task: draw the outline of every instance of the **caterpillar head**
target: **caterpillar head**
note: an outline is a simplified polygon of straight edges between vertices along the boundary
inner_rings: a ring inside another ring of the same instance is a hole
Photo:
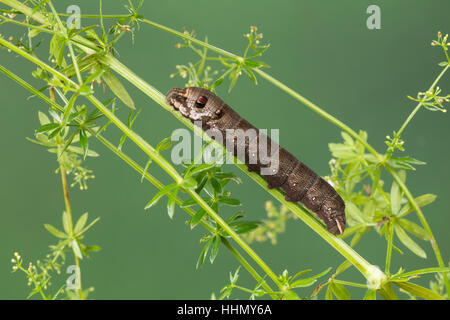
[[[183,116],[194,121],[198,120],[202,121],[206,121],[220,118],[221,114],[220,106],[223,104],[222,100],[208,90],[197,87],[189,87],[187,88],[174,88],[170,90],[166,96],[167,102],[177,110],[179,110]]]

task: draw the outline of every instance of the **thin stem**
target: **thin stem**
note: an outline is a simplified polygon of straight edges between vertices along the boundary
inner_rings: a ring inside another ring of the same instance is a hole
[[[42,291],[42,286],[39,284],[38,283],[34,277],[33,275],[32,277],[32,272],[30,272],[21,266],[20,265],[19,269],[26,274],[29,279],[31,279],[36,289],[37,287],[38,289],[38,291],[43,299],[44,300],[48,300],[48,299],[45,294],[43,290]]]
[[[413,118],[415,115],[423,105],[423,102],[419,102],[418,104],[411,113],[405,121],[397,132],[397,133],[399,137],[409,123]],[[434,89],[434,88],[442,77],[447,71],[450,67],[450,66],[448,63],[447,65],[440,73],[427,91],[430,91]]]
[[[25,27],[31,29],[39,30],[39,31],[48,33],[52,34],[56,33],[55,31],[47,29],[47,28],[23,22],[18,21],[14,19],[11,19],[8,17],[0,15],[0,19],[6,20],[4,21],[7,22]]]
[[[387,227],[387,251],[386,255],[385,272],[386,274],[390,274],[390,268],[391,260],[393,245],[393,239],[394,225],[392,221],[389,221]]]
[[[73,63],[79,85],[82,85],[83,83],[80,70],[78,64],[77,59],[74,52],[73,47],[71,42],[68,42],[68,46]]]
[[[64,37],[65,38],[67,38],[67,33],[65,28],[58,14],[51,1],[49,0],[47,2],[50,8],[53,13],[53,17],[54,16],[56,20],[60,30]]]
[[[254,291],[247,288],[237,285],[232,285],[232,288],[234,288],[242,291],[247,293],[251,293],[252,294],[253,292]]]
[[[106,34],[103,20],[104,18],[102,8],[102,0],[100,0],[99,3],[100,22],[102,34],[102,40],[105,35]]]
[[[348,133],[357,140],[371,153],[377,158],[381,161],[382,158],[372,146],[357,133],[348,126],[316,105],[311,101],[304,97],[281,82],[263,71],[259,69],[254,69],[255,72],[268,81],[276,86],[296,99],[301,102],[309,108],[340,128]]]
[[[137,19],[145,24],[149,25],[161,30],[172,34],[176,36],[200,45],[221,55],[235,59],[243,63],[243,58],[239,56],[222,49],[214,46],[190,36],[189,34],[180,32],[173,29],[147,19]]]
[[[62,163],[60,163],[60,171],[63,191],[65,206],[67,217],[70,236],[75,242],[75,236],[74,232],[72,214],[69,196],[69,192],[66,173],[65,169]],[[73,252],[76,268],[76,274],[78,286],[78,292],[80,301],[83,299],[83,295],[81,277],[81,273],[80,262],[78,256],[73,248]],[[55,98],[53,90],[51,88],[50,93],[50,98],[55,104]]]
[[[71,57],[79,84],[80,86],[84,83],[83,82],[76,57],[73,49],[72,44],[70,41],[67,43]],[[66,28],[65,28],[60,19],[51,1],[49,0],[48,3],[57,21],[57,23],[61,32],[66,40],[69,40]]]
[[[61,178],[63,190],[65,206],[68,219],[69,230],[71,238],[75,239],[74,238],[74,234],[72,216],[70,203],[69,198],[68,186],[65,169],[61,163],[60,168]],[[82,300],[83,298],[82,290],[81,273],[80,262],[77,254],[73,251],[74,258],[76,267],[76,274],[77,278],[79,299]]]

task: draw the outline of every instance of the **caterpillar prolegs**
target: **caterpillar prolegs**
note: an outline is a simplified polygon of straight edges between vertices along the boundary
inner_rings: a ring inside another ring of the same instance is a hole
[[[295,157],[244,119],[228,105],[213,93],[205,89],[197,87],[173,88],[166,96],[167,102],[184,116],[203,129],[209,135],[216,140],[217,135],[210,132],[219,133],[222,138],[220,142],[235,156],[247,164],[249,171],[258,172],[268,183],[268,188],[279,188],[285,192],[285,200],[295,202],[300,201],[308,208],[317,214],[325,223],[328,231],[334,234],[342,234],[346,226],[345,209],[345,203],[333,187]],[[253,132],[257,134],[247,134]]]

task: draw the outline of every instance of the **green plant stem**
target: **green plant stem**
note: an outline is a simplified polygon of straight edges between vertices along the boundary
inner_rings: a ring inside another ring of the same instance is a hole
[[[63,190],[64,199],[66,211],[68,219],[69,230],[71,238],[74,239],[74,233],[72,215],[69,197],[68,185],[67,180],[66,173],[65,169],[61,163],[60,168],[61,178]],[[83,295],[81,277],[81,273],[80,262],[77,254],[73,251],[76,268],[76,272],[78,285],[78,296],[81,301],[83,299]]]
[[[232,288],[234,288],[250,294],[254,292],[253,291],[247,288],[237,285],[232,285]]]
[[[141,175],[142,175],[151,183],[160,190],[166,187],[154,177],[147,172],[132,159],[114,145],[100,134],[98,134],[90,128],[87,128],[88,132],[94,137]],[[9,70],[0,65],[0,71],[32,93],[57,110],[64,113],[64,108],[55,102],[54,98],[50,99],[44,94],[16,75]],[[225,246],[250,274],[254,277],[256,281],[260,282],[262,278],[236,249],[234,249],[227,239],[221,238],[222,242]],[[214,232],[214,228],[203,220],[199,223],[210,232]],[[195,216],[195,212],[187,207],[181,208],[191,216]],[[272,288],[263,280],[262,285],[268,292],[273,292]],[[184,202],[177,197],[175,199],[176,204],[180,206]],[[67,99],[65,99],[65,103],[68,103]]]
[[[259,74],[260,76],[276,86],[302,103],[312,110],[317,113],[349,134],[358,141],[371,153],[378,159],[381,160],[381,157],[374,148],[357,133],[352,129],[348,126],[316,105],[311,101],[304,97],[281,82],[263,71],[259,69],[254,69],[255,73]]]
[[[31,279],[36,289],[37,287],[39,292],[43,300],[48,300],[48,299],[45,295],[42,289],[41,285],[39,285],[34,277],[30,272],[21,266],[18,268],[27,275],[27,277]]]
[[[14,19],[11,19],[8,17],[0,15],[0,19],[2,19],[6,22],[7,22],[21,26],[28,28],[37,30],[43,32],[45,32],[51,34],[57,33],[55,31],[47,29],[47,28],[36,25],[32,25],[28,23],[18,21]]]
[[[391,260],[393,245],[393,240],[394,234],[393,236],[394,230],[394,224],[390,221],[388,222],[387,233],[387,250],[386,257],[385,272],[388,276],[390,273],[390,268]]]
[[[400,136],[403,132],[406,127],[423,105],[423,102],[419,102],[412,112],[410,114],[397,132],[398,136]],[[434,88],[442,77],[447,71],[450,67],[449,63],[447,65],[440,73],[427,91],[430,91],[434,89]]]
[[[64,166],[60,162],[60,170],[63,192],[65,205],[68,223],[69,231],[72,241],[76,241],[75,236],[73,224],[72,214],[69,196],[69,191],[66,172]],[[81,273],[81,269],[80,262],[78,256],[73,248],[74,259],[76,267],[76,274],[78,286],[78,294],[79,300],[83,300],[83,295]],[[50,90],[50,100],[56,104],[53,90]]]

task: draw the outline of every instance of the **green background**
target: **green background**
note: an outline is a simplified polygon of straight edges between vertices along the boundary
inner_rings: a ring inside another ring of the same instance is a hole
[[[236,54],[241,54],[246,44],[245,34],[251,25],[257,26],[271,46],[262,59],[271,66],[268,72],[356,130],[363,129],[369,133],[369,141],[378,151],[383,151],[385,136],[397,130],[415,105],[405,97],[427,89],[441,69],[437,64],[444,60],[442,50],[429,46],[438,31],[449,32],[450,1],[356,1],[352,0],[338,1],[180,1],[145,1],[141,12],[146,18],[179,30],[195,30],[197,37]],[[86,243],[100,245],[103,250],[82,261],[83,286],[95,286],[91,299],[208,299],[228,282],[228,273],[238,266],[237,261],[223,247],[214,264],[207,263],[197,271],[195,265],[202,246],[198,241],[205,232],[199,227],[192,230],[184,224],[189,217],[177,207],[173,221],[166,216],[165,200],[149,211],[144,211],[144,207],[157,191],[148,183],[140,183],[140,176],[95,140],[90,144],[102,157],[89,159],[86,165],[95,172],[96,179],[89,181],[88,192],[71,188],[72,211],[76,218],[88,210],[90,218],[101,217],[100,222],[87,234]],[[24,299],[28,292],[23,274],[11,273],[12,252],[18,251],[26,261],[42,258],[55,240],[43,227],[44,222],[61,227],[60,217],[64,207],[60,178],[55,172],[57,165],[54,155],[25,140],[39,125],[36,112],[48,110],[38,99],[25,99],[30,94],[4,76],[0,76],[1,113],[0,140],[0,299]],[[327,143],[341,141],[339,129],[263,79],[256,86],[243,75],[231,93],[221,87],[218,92],[224,100],[258,128],[280,128],[280,143],[322,176],[329,173],[328,163],[330,156]],[[408,175],[408,185],[415,196],[425,193],[438,194],[438,200],[423,210],[436,237],[445,261],[449,261],[450,249],[450,209],[448,160],[450,156],[448,115],[421,110],[404,132],[407,154],[428,163]],[[174,87],[183,85],[183,79],[169,77],[177,64],[185,64],[195,58],[190,51],[175,49],[176,37],[142,24],[134,45],[127,35],[117,45],[120,60],[163,93]],[[287,268],[292,274],[311,267],[315,272],[339,265],[343,258],[299,220],[290,220],[285,233],[280,235],[276,246],[265,243],[252,246],[277,274]],[[154,146],[182,124],[132,86],[127,87],[141,113],[133,128]],[[271,196],[235,168],[227,166],[245,182],[230,189],[241,200],[249,220],[265,217],[264,203]],[[372,230],[355,248],[369,262],[384,267],[386,244]],[[426,261],[414,255],[397,242],[406,254],[393,253],[392,272],[405,265],[409,270],[438,265],[429,244],[421,242],[429,257]],[[35,66],[4,50],[0,50],[1,64],[23,76],[38,86],[43,86],[29,75]],[[382,30],[368,30],[366,9],[371,3],[381,6]],[[123,1],[104,1],[104,13],[126,13]],[[83,13],[98,13],[97,1],[76,1]],[[144,164],[146,158],[128,142],[123,149]],[[2,25],[0,31],[4,37],[19,36],[22,30]],[[355,270],[348,270],[340,279],[365,283]],[[166,183],[170,180],[153,164],[150,171]],[[105,135],[118,143],[120,135],[112,126]],[[242,285],[253,287],[254,283],[242,269]],[[57,9],[62,12],[74,1],[57,1]],[[439,83],[445,93],[449,91],[448,76]],[[353,298],[362,298],[363,290],[351,290]],[[426,286],[431,276],[415,281]],[[90,19],[82,21],[83,26],[99,22]],[[40,57],[45,60],[48,53],[42,48]],[[301,295],[306,295],[313,288],[306,288]],[[123,120],[127,109],[121,106]]]

